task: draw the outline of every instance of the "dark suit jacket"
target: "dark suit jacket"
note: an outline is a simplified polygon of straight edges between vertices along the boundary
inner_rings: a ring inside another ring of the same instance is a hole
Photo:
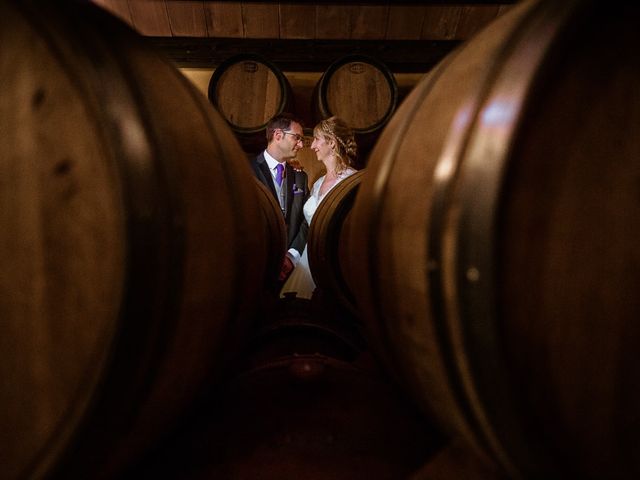
[[[285,181],[283,182],[285,201],[285,210],[284,214],[287,231],[288,247],[296,249],[301,255],[305,246],[308,229],[308,224],[304,218],[303,207],[309,195],[308,180],[306,173],[301,171],[297,171],[288,164],[286,164],[285,172]],[[278,200],[273,178],[266,161],[263,152],[251,161],[252,168],[257,179],[270,189],[276,200]]]

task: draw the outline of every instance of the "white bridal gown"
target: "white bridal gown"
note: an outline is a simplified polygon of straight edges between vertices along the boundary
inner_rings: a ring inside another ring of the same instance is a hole
[[[299,262],[281,289],[280,296],[284,297],[284,293],[295,292],[297,297],[310,299],[315,288],[315,284],[310,271],[307,252],[307,246],[305,246]],[[348,168],[341,173],[335,183],[324,195],[320,196],[320,187],[324,179],[324,175],[315,181],[311,190],[310,196],[303,206],[303,212],[306,220],[310,226],[314,214],[323,198],[341,181],[356,172],[354,169]]]

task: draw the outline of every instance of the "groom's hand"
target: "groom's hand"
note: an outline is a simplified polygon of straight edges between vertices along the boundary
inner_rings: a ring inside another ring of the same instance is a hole
[[[294,265],[292,261],[289,257],[288,255],[285,255],[283,263],[280,270],[279,279],[281,281],[285,281],[294,269]]]

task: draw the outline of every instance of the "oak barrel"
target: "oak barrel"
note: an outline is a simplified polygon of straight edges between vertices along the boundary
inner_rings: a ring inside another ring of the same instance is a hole
[[[352,212],[349,254],[353,260],[353,291],[377,352],[426,411],[449,430],[492,455],[513,478],[637,478],[640,473],[640,322],[640,249],[640,203],[638,199],[640,172],[640,57],[626,48],[612,49],[610,45],[638,45],[637,5],[609,7],[598,1],[557,2],[541,0],[520,3],[450,55],[423,79],[399,108],[375,146]]]
[[[368,152],[376,141],[378,136],[395,111],[398,100],[398,89],[394,75],[384,63],[375,58],[358,53],[341,57],[332,63],[323,73],[315,87],[312,96],[312,114],[316,122],[335,115],[344,119],[354,131],[360,152]]]
[[[349,233],[350,215],[364,171],[361,170],[343,180],[330,191],[322,200],[315,213],[309,229],[308,238],[308,248],[309,264],[314,281],[319,288],[339,302],[352,313],[358,315],[353,294],[345,277],[345,273],[348,269],[347,263],[349,259],[345,251]]]
[[[283,112],[291,112],[293,108],[293,96],[290,84],[280,69],[273,63],[263,56],[255,53],[246,53],[232,56],[216,67],[209,82],[208,95],[211,102],[226,120],[247,153],[257,153],[266,147],[266,125],[273,116]]]
[[[261,245],[265,241],[252,176],[243,153],[225,121],[174,67],[146,47],[137,35],[114,18],[87,4],[51,8],[42,2],[1,2],[0,7],[0,73],[4,82],[0,98],[0,128],[3,146],[0,150],[0,195],[2,202],[0,245],[0,353],[0,445],[1,478],[113,478],[150,444],[154,443],[187,408],[203,387],[214,381],[245,336],[253,316],[255,292],[262,287],[265,263]]]
[[[391,480],[408,478],[443,445],[443,437],[420,413],[414,404],[392,383],[368,354],[350,341],[352,337],[344,325],[327,318],[319,319],[309,299],[282,298],[268,326],[254,337],[250,349],[230,374],[222,392],[204,403],[185,426],[136,470],[131,478],[233,478],[275,480],[286,479],[334,480],[368,478]]]

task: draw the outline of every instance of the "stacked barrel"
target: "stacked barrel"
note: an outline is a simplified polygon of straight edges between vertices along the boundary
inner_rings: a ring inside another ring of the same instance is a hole
[[[258,54],[244,54],[231,57],[217,67],[209,81],[208,98],[225,119],[245,150],[251,153],[257,153],[266,146],[266,125],[272,117],[283,112],[294,112],[294,101],[291,85],[281,70],[272,62]]]
[[[450,55],[423,78],[396,111],[393,80],[369,59],[348,57],[329,67],[316,89],[318,117],[336,113],[351,120],[362,142],[376,130],[366,169],[340,183],[322,200],[309,230],[309,262],[323,302],[277,299],[277,275],[285,247],[284,226],[276,201],[252,177],[246,159],[271,116],[292,107],[286,81],[268,61],[252,56],[230,61],[213,77],[208,101],[130,31],[94,10],[73,10],[61,16],[26,2],[2,2],[0,14],[0,70],[6,85],[0,101],[2,214],[0,296],[2,470],[5,477],[114,478],[130,467],[137,477],[171,475],[279,478],[399,478],[421,469],[425,478],[637,478],[640,473],[639,439],[640,254],[635,241],[640,235],[638,189],[640,174],[640,56],[610,46],[638,44],[638,7],[631,4],[611,8],[593,0],[530,0],[520,3]],[[376,91],[375,109],[365,112],[348,83]],[[245,109],[240,101],[239,83],[269,93]],[[8,46],[30,46],[19,57]]]
[[[0,110],[3,145],[0,155],[2,211],[0,303],[2,348],[0,405],[2,478],[36,478],[55,475],[59,478],[111,478],[169,429],[206,384],[215,380],[243,343],[255,315],[257,294],[263,287],[267,257],[264,247],[268,240],[257,192],[244,155],[227,124],[175,68],[144,47],[138,36],[99,10],[75,5],[58,14],[39,2],[2,2],[0,16],[0,65],[3,81]]]
[[[0,2],[0,70],[4,79],[0,113],[3,147],[0,156],[2,211],[0,295],[2,360],[0,477],[7,478],[145,478],[172,474],[181,478],[204,461],[222,477],[227,471],[258,472],[264,464],[242,453],[266,435],[279,435],[281,426],[270,421],[277,418],[287,425],[292,409],[298,409],[284,449],[278,443],[270,455],[272,478],[340,470],[344,479],[364,470],[396,478],[417,469],[427,451],[440,441],[406,405],[407,401],[368,361],[361,361],[361,338],[353,327],[318,320],[306,307],[296,310],[296,302],[276,305],[276,280],[285,250],[285,227],[278,205],[253,177],[240,144],[262,129],[269,117],[287,106],[286,89],[279,76],[254,57],[243,59],[240,68],[230,67],[213,92],[221,97],[216,110],[182,75],[126,27],[94,6],[73,4],[53,8],[39,2]],[[268,91],[253,111],[223,102],[238,95],[233,86],[249,84],[243,75],[262,72],[260,87]],[[223,437],[227,448],[192,457],[200,425],[206,425],[203,442],[215,447]],[[412,448],[399,441],[390,449],[386,442],[388,433],[414,440]],[[396,412],[369,429],[355,427],[373,425],[381,410]],[[321,446],[322,458],[315,464],[306,453]],[[269,103],[273,92],[282,92],[281,102]],[[352,399],[343,412],[345,392]],[[320,410],[325,421],[312,421]],[[252,420],[257,410],[264,422]]]
[[[592,1],[555,2],[531,1],[522,3],[448,57],[417,86],[397,111],[375,145],[349,217],[346,274],[373,349],[426,412],[453,436],[494,459],[511,478],[636,478],[640,472],[639,455],[640,381],[638,376],[640,256],[635,245],[640,231],[638,193],[640,132],[640,56],[608,47],[612,44],[635,45],[639,39],[637,5],[612,10]]]
[[[266,126],[270,118],[282,112],[294,113],[311,127],[321,120],[336,115],[348,122],[353,128],[360,151],[359,161],[362,167],[366,164],[366,158],[382,130],[396,110],[398,102],[398,87],[394,75],[384,63],[372,57],[356,54],[340,57],[331,63],[321,75],[307,100],[310,105],[300,105],[300,99],[296,102],[291,84],[278,65],[259,54],[239,54],[231,57],[216,67],[211,77],[208,88],[208,96],[211,102],[224,117],[247,154],[255,155],[266,147]],[[310,141],[308,138],[298,160],[306,170],[314,170],[315,153],[309,150]]]

